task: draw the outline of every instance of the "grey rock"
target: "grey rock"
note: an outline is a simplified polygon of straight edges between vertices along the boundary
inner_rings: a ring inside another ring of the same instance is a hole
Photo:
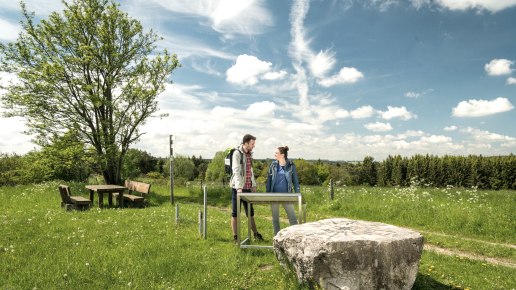
[[[413,285],[418,272],[419,262],[423,248],[423,237],[417,232],[407,229],[387,224],[339,218],[334,218],[287,227],[279,232],[274,238],[273,244],[275,255],[282,265],[295,271],[299,282],[312,286],[318,284],[325,289],[411,289]]]

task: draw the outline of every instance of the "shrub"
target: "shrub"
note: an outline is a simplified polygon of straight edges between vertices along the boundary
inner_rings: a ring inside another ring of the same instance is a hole
[[[163,177],[163,175],[161,173],[153,171],[146,173],[146,177],[154,179],[162,179]]]

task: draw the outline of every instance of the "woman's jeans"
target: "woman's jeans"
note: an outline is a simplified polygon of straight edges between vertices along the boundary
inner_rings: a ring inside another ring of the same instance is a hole
[[[275,235],[279,232],[280,228],[279,213],[279,204],[271,204],[272,212],[272,218],[274,234]],[[283,206],[287,214],[289,221],[290,225],[294,225],[298,224],[295,212],[294,205],[292,204],[283,204]]]

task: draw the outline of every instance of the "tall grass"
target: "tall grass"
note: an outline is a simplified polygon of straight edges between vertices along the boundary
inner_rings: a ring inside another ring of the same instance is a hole
[[[164,181],[146,180],[152,183],[149,207],[143,209],[93,208],[86,212],[66,211],[59,207],[60,199],[56,182],[28,186],[0,187],[0,289],[303,289],[292,274],[283,270],[270,250],[241,250],[233,244],[230,230],[229,189],[208,184],[209,201],[207,239],[201,239],[198,228],[198,213],[202,208],[202,189],[197,184],[175,189],[175,200],[179,207],[179,224],[175,220],[175,206],[170,204],[169,187]],[[338,216],[358,219],[378,221],[414,228],[422,231],[426,239],[438,241],[443,245],[467,238],[472,240],[464,250],[475,250],[485,242],[515,244],[516,230],[513,210],[516,204],[514,191],[491,192],[459,189],[389,188],[338,188],[333,201],[329,201],[327,189],[321,187],[303,188],[303,195],[307,203],[309,221]],[[424,251],[414,289],[510,289],[516,287],[516,269],[452,256],[444,256]],[[273,240],[270,210],[267,206],[256,206],[256,219],[258,228],[269,244]],[[514,248],[491,245],[504,248],[506,252],[488,251],[483,252],[515,261]],[[71,184],[72,193],[88,196],[83,183]]]

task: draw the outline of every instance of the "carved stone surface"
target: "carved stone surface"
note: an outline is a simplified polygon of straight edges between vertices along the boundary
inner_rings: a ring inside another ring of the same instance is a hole
[[[300,282],[310,285],[318,284],[325,289],[411,289],[413,285],[418,272],[419,262],[423,248],[423,237],[417,232],[399,227],[381,223],[337,218],[292,226],[281,230],[274,238],[273,244],[276,257],[285,266],[294,270]]]

